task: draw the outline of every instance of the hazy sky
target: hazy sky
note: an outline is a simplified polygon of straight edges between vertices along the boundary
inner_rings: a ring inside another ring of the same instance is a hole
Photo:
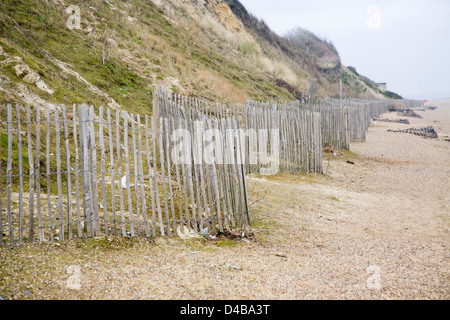
[[[359,73],[367,76],[377,82],[387,82],[388,90],[394,91],[407,98],[427,99],[443,97],[450,97],[450,0],[313,0],[239,0],[249,12],[265,21],[273,31],[280,35],[297,26],[307,29],[332,41],[338,50],[344,65],[355,67]]]

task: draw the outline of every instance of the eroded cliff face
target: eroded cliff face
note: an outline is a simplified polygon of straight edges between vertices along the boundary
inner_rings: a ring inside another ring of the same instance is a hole
[[[377,96],[376,92],[356,75],[351,72],[341,64],[338,52],[325,41],[320,39],[310,32],[304,41],[308,41],[315,50],[310,52],[304,48],[297,46],[289,39],[283,38],[276,34],[262,21],[253,16],[239,1],[233,0],[188,1],[180,0],[163,1],[154,0],[169,16],[177,12],[177,8],[181,8],[187,12],[190,18],[183,22],[187,24],[197,23],[212,34],[214,43],[222,42],[219,47],[229,47],[225,54],[226,58],[230,58],[255,73],[262,72],[265,80],[276,86],[284,89],[292,98],[298,98],[299,91],[308,91],[311,79],[317,79],[319,84],[319,94],[323,96],[337,95],[339,88],[339,77],[345,77],[344,95],[355,97],[373,98]],[[244,56],[235,55],[236,51]]]
[[[308,91],[311,79],[318,79],[319,95],[328,96],[337,95],[339,88],[339,77],[346,74],[344,92],[348,96],[368,98],[375,95],[374,91],[356,75],[334,61],[323,61],[294,46],[291,42],[272,32],[266,24],[253,16],[236,0],[155,0],[149,1],[89,0],[77,5],[78,12],[71,11],[69,1],[51,0],[44,2],[36,0],[5,0],[0,21],[0,101],[5,102],[70,104],[75,103],[89,103],[97,106],[102,105],[147,113],[151,113],[152,93],[155,87],[162,86],[175,92],[221,102],[243,102],[247,99],[297,99],[300,91]],[[75,28],[68,28],[77,18]]]

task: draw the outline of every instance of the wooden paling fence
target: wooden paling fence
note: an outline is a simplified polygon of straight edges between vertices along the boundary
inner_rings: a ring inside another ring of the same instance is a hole
[[[316,103],[312,104],[301,104],[299,108],[320,112],[321,114],[323,145],[344,149],[349,149],[350,142],[364,142],[366,139],[366,133],[373,119],[388,111],[390,106],[394,104],[401,104],[406,107],[421,105],[421,101],[409,100],[381,100],[337,99],[327,98],[321,99]]]
[[[276,172],[309,172],[322,173],[322,146],[329,146],[342,149],[349,149],[350,142],[361,142],[365,141],[367,130],[374,118],[388,111],[391,105],[400,103],[406,107],[420,105],[421,102],[412,100],[392,100],[326,99],[318,99],[312,103],[302,103],[298,101],[247,101],[246,105],[233,104],[229,105],[213,103],[169,93],[161,89],[157,93],[160,108],[159,112],[165,117],[173,116],[178,117],[188,112],[193,114],[193,119],[224,119],[231,117],[238,121],[240,129],[241,149],[241,157],[246,173],[270,173],[269,167],[273,168],[275,163]]]
[[[0,244],[8,243],[12,246],[28,241],[61,241],[75,237],[90,237],[102,234],[120,234],[124,236],[152,236],[176,234],[179,229],[187,228],[196,232],[221,231],[235,227],[243,228],[250,223],[243,169],[237,165],[227,166],[216,162],[203,166],[197,165],[194,158],[180,164],[174,163],[170,157],[174,144],[172,137],[173,129],[186,127],[188,118],[177,122],[175,118],[143,117],[122,111],[83,105],[68,108],[64,106],[42,107],[25,107],[8,105],[0,110],[0,218]],[[206,125],[233,128],[238,125],[231,118],[221,122],[206,121]],[[227,159],[239,157],[239,152],[227,154]],[[157,128],[151,124],[160,123]]]
[[[321,119],[321,133],[323,146],[330,146],[342,149],[348,149],[350,140],[349,121],[349,114],[347,108],[342,108],[319,101],[314,104],[303,104],[299,106],[305,110],[309,110],[313,112],[319,112]]]
[[[193,98],[189,98],[166,92],[162,89],[157,92],[154,104],[157,114],[163,118],[188,119],[189,127],[193,127],[195,122],[211,122],[226,123],[230,121],[236,124],[234,128],[219,127],[225,137],[225,130],[235,129],[234,134],[239,141],[236,145],[242,165],[243,174],[253,173],[272,174],[279,172],[309,172],[322,173],[322,144],[320,114],[316,112],[303,111],[298,108],[292,108],[286,103],[274,103],[254,101],[248,101],[246,105],[236,105],[214,104]],[[223,142],[226,148],[231,146],[226,138]],[[206,123],[201,127],[207,127]]]
[[[222,231],[236,226],[245,228],[250,222],[250,218],[245,177],[245,164],[242,158],[242,149],[239,131],[239,122],[236,116],[231,115],[223,118],[214,118],[199,112],[200,108],[206,108],[200,101],[177,95],[167,95],[163,90],[158,90],[154,102],[154,120],[159,119],[160,123],[154,123],[155,128],[165,127],[165,132],[176,132],[172,138],[167,135],[160,145],[168,151],[173,149],[172,160],[167,159],[167,164],[175,173],[176,179],[185,181],[177,184],[180,186],[184,185],[184,197],[188,198],[190,193],[193,212],[199,212],[199,220],[203,219],[201,213],[205,214],[207,223],[214,222],[210,227],[214,230],[218,229]],[[178,177],[184,171],[184,180]]]
[[[364,141],[366,131],[373,119],[388,110],[393,103],[411,107],[421,103],[413,100],[378,101],[325,99],[310,103],[271,101],[247,101],[246,105],[229,105],[213,103],[166,92],[160,88],[154,94],[153,117],[137,115],[124,111],[84,105],[76,106],[25,107],[8,105],[0,109],[0,244],[20,245],[25,241],[60,241],[77,237],[91,237],[99,235],[145,236],[152,237],[179,234],[186,231],[200,233],[225,231],[234,228],[246,228],[251,224],[245,176],[250,173],[273,174],[280,172],[305,172],[322,173],[322,146],[328,146],[346,149],[352,141]]]
[[[279,153],[279,172],[303,172],[322,173],[322,145],[321,116],[319,112],[305,111],[294,106],[299,102],[273,102],[247,101],[244,111],[243,127],[247,130],[255,129],[259,132],[266,129],[270,132],[274,129],[279,146],[278,155]],[[262,166],[249,166],[249,172],[261,172]],[[259,153],[264,154],[265,146],[259,144]],[[249,148],[248,153],[252,150]]]

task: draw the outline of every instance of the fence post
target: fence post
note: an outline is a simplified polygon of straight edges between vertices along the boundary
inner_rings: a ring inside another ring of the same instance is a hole
[[[10,240],[10,244],[13,249],[15,245],[12,221],[11,197],[12,173],[12,108],[9,103],[7,106],[7,126],[8,142],[7,165],[7,169],[6,173],[7,177],[7,213],[8,231]]]
[[[90,175],[90,160],[88,120],[88,105],[81,105],[79,110],[80,136],[80,142],[82,181],[83,205],[84,209],[84,213],[86,225],[87,236],[89,237],[93,236],[92,220],[93,211],[91,198],[92,190]]]
[[[18,104],[16,104],[17,121],[18,125],[17,127],[18,145],[18,163],[19,169],[18,167],[19,173],[19,244],[23,244],[23,175],[22,152],[22,146],[21,129],[20,108]],[[1,185],[1,178],[0,183]],[[0,209],[1,211],[1,204]],[[0,222],[1,224],[1,217]],[[1,195],[1,189],[0,192]]]
[[[40,192],[41,190],[40,175],[41,177],[40,168],[40,130],[40,108],[41,107],[37,106],[36,121],[36,149],[35,162],[35,166],[36,174],[35,172],[36,186],[36,194],[37,212],[38,216],[39,236],[39,240],[42,242],[44,239],[43,224],[41,210],[41,196]]]
[[[29,171],[29,225],[30,223],[29,232],[29,242],[32,242],[34,237],[34,179],[34,163],[32,155],[33,154],[32,150],[31,131],[31,118],[30,105],[27,105],[27,125],[28,147]]]
[[[93,211],[95,222],[94,229],[94,235],[98,235],[100,232],[99,216],[98,207],[98,200],[97,177],[97,150],[95,137],[94,116],[94,109],[92,104],[89,111],[89,121],[88,130],[90,130],[90,134],[91,160],[92,162],[90,176],[91,176],[92,194],[91,192],[93,201],[91,201],[91,206],[93,206]]]
[[[75,105],[73,107],[73,124],[74,132],[73,132],[75,152],[75,184],[76,204],[76,208],[77,226],[78,236],[80,237],[82,236],[82,232],[80,212],[79,186],[79,173],[80,175],[79,160],[78,142],[77,131],[77,126],[76,117],[77,117],[76,113],[77,109]],[[78,126],[80,124],[79,120],[78,122]],[[48,167],[49,169],[49,165],[48,163]]]
[[[350,134],[350,128],[348,107],[344,107],[344,117],[345,135],[345,144],[344,148],[348,150],[349,150]]]
[[[0,247],[1,246],[4,244],[3,233],[3,217],[2,219],[3,211],[3,207],[2,198],[0,195]],[[0,160],[0,194],[3,194],[2,183],[2,165]],[[1,118],[1,108],[0,110],[0,123],[2,123],[3,122]],[[0,146],[0,152],[2,152],[1,147],[1,143]]]
[[[62,242],[64,239],[64,219],[62,207],[63,207],[62,200],[62,192],[61,169],[61,164],[60,141],[60,128],[59,111],[57,106],[55,106],[55,115],[56,137],[56,150],[57,172],[58,197],[58,202],[59,224],[59,238]],[[36,189],[40,187],[36,185]]]
[[[48,107],[46,114],[47,129],[46,142],[46,171],[47,175],[46,179],[47,183],[47,204],[49,224],[49,239],[52,243],[54,239],[53,213],[52,211],[51,198],[51,184],[50,171],[51,173],[50,164],[50,138],[51,116],[51,111]]]
[[[70,156],[69,141],[68,122],[67,117],[66,108],[63,104],[62,115],[63,119],[64,139],[66,158],[67,182],[67,208],[68,230],[68,236],[69,240],[72,239],[72,223],[73,225],[72,216],[72,210],[71,187],[72,189],[71,182],[71,167],[70,162],[71,158]]]

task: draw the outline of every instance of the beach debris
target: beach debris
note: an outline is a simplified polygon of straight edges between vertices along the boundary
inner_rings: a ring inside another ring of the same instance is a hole
[[[194,232],[196,231],[191,230],[185,226],[178,226],[176,230],[177,232],[177,234],[181,239],[186,240],[194,238],[202,238],[202,236],[198,233]]]
[[[355,163],[355,162],[348,160],[347,163],[354,165]]]
[[[126,189],[128,188],[127,181],[127,177],[125,174],[121,179],[121,183],[122,189]]]
[[[413,109],[404,109],[406,110],[402,110],[398,112],[398,115],[417,118],[421,118],[423,117],[416,113],[415,113]]]
[[[206,228],[200,228],[200,234],[204,236],[207,236],[208,232],[208,227],[204,227]]]
[[[222,263],[224,264],[220,264],[222,265],[229,269],[239,270],[243,270],[242,269],[239,265],[234,265],[236,266],[229,264],[231,263]]]
[[[323,150],[325,153],[329,153],[335,156],[337,155],[335,151],[336,150],[334,150],[330,148],[326,148]]]
[[[434,128],[431,126],[427,126],[429,127],[421,128],[410,128],[402,130],[392,130],[390,129],[386,131],[390,132],[395,132],[408,133],[424,137],[424,138],[437,139],[438,135]]]
[[[410,124],[409,120],[407,119],[385,119],[375,118],[377,119],[374,119],[374,121],[383,122],[400,123],[405,124]]]

